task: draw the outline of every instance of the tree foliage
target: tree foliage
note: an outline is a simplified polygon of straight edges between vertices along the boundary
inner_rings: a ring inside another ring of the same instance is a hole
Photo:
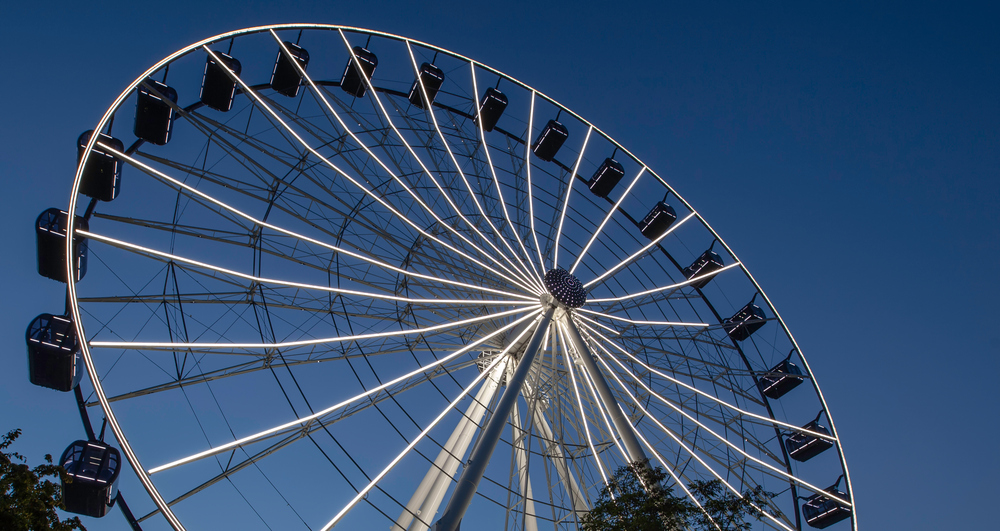
[[[21,429],[15,429],[4,435],[0,444],[0,529],[7,531],[55,531],[86,530],[77,516],[61,521],[55,509],[62,506],[62,491],[60,483],[51,481],[44,478],[52,477],[58,480],[66,474],[63,468],[53,464],[51,455],[45,455],[45,463],[32,468],[24,464],[25,458],[18,452],[5,452],[21,434]]]
[[[582,520],[583,531],[673,531],[686,529],[703,531],[744,531],[750,529],[752,521],[761,519],[764,515],[758,507],[764,507],[772,494],[757,488],[739,496],[725,488],[719,480],[692,482],[687,488],[698,501],[696,504],[685,492],[675,496],[672,486],[666,484],[666,473],[658,467],[649,467],[648,462],[638,461],[618,469],[600,494],[593,508]]]

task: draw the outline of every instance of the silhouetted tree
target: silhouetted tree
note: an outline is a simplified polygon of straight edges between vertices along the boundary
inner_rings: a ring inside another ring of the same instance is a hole
[[[7,453],[6,449],[21,435],[21,429],[15,429],[4,435],[0,444],[0,529],[7,531],[55,531],[86,530],[77,516],[61,521],[55,509],[62,505],[62,489],[58,479],[66,474],[63,468],[53,464],[51,455],[45,455],[45,463],[32,468],[24,464],[25,458],[16,452]],[[57,482],[49,481],[47,477],[57,478]]]
[[[583,531],[674,531],[684,529],[711,531],[745,531],[753,525],[747,518],[759,519],[765,516],[758,507],[763,507],[772,495],[758,487],[739,496],[726,489],[719,480],[692,482],[687,488],[702,506],[700,507],[685,492],[675,496],[672,487],[665,484],[666,474],[662,469],[649,467],[648,462],[635,462],[617,470],[607,486],[602,489],[596,503],[582,521]]]

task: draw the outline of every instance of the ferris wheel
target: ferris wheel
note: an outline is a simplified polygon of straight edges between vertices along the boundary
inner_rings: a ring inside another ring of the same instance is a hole
[[[91,434],[68,449],[61,462],[78,478],[78,513],[103,515],[115,498],[120,448],[150,500],[130,496],[137,528],[389,528],[394,530],[465,529],[576,529],[615,469],[641,459],[664,469],[678,493],[694,480],[717,480],[735,495],[760,487],[770,493],[760,527],[786,530],[857,527],[847,463],[826,402],[802,352],[769,300],[733,251],[667,180],[588,121],[527,85],[462,55],[403,37],[351,27],[300,24],[247,28],[194,43],[157,63],[124,90],[94,129],[79,137],[80,164],[67,210],[49,209],[37,220],[39,273],[67,283],[67,312],[38,316],[27,332],[33,382],[76,393],[84,416],[104,418],[115,442]]]

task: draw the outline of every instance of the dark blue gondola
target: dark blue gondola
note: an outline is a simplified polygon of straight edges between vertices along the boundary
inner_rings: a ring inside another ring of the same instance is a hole
[[[410,103],[422,109],[424,108],[424,99],[419,88],[422,84],[428,100],[432,105],[445,79],[444,72],[435,65],[426,62],[421,65],[419,72],[419,78],[412,84],[408,97]]]
[[[72,321],[67,316],[56,316],[49,314],[41,314],[30,323],[26,331],[26,339],[28,356],[29,379],[32,384],[65,392],[71,391],[79,384],[83,371],[79,345]]]
[[[138,88],[136,114],[135,118],[134,131],[135,136],[147,142],[158,145],[164,145],[169,142],[172,134],[172,125],[174,117],[174,110],[170,103],[176,104],[178,98],[177,93],[173,88],[152,79],[147,78]]]
[[[501,117],[508,104],[508,99],[503,93],[496,89],[488,87],[480,103],[479,114],[477,120],[480,120],[484,131],[489,132],[493,130]]]
[[[356,97],[364,97],[367,89],[367,85],[364,78],[371,80],[378,63],[377,57],[373,52],[356,45],[353,49],[353,53],[361,67],[360,72],[353,58],[349,59],[342,77],[340,85],[343,90]]]
[[[38,273],[42,276],[67,283],[66,272],[66,237],[68,225],[68,214],[56,208],[51,208],[42,212],[36,220],[36,237],[37,265]],[[74,280],[79,281],[85,276],[87,269],[87,239],[81,236],[74,237],[73,250]],[[83,217],[75,216],[76,229],[87,230],[89,225]]]
[[[296,67],[286,55],[283,50],[279,49],[270,81],[271,88],[280,94],[290,97],[296,97],[303,78]],[[289,42],[285,41],[284,46],[299,65],[304,72],[309,62],[309,53],[303,48]]]
[[[81,177],[79,192],[89,197],[103,201],[111,201],[117,197],[120,191],[120,181],[122,165],[120,160],[99,145],[103,144],[120,152],[124,151],[123,141],[104,134],[98,134],[98,138],[88,158]],[[78,164],[82,161],[87,145],[95,131],[89,130],[78,136]]]
[[[663,201],[659,201],[642,220],[639,225],[640,230],[643,235],[650,240],[654,240],[663,235],[677,218],[676,213],[672,207]]]
[[[737,341],[742,341],[748,338],[765,324],[765,316],[763,310],[751,301],[732,316],[723,320],[723,326],[731,338]]]
[[[606,158],[602,164],[588,182],[587,184],[592,193],[599,197],[605,198],[620,181],[624,175],[624,169],[622,165],[612,158]]]
[[[789,359],[785,359],[770,369],[767,375],[761,377],[758,383],[760,389],[763,394],[769,398],[776,399],[780,398],[802,383],[803,379],[801,370]]]
[[[227,69],[237,76],[241,74],[241,63],[236,59],[226,54],[219,52],[214,52],[219,61],[210,56],[207,57],[200,95],[200,101],[210,108],[224,112],[228,112],[232,107],[237,85],[236,81],[230,77]]]
[[[568,131],[564,125],[555,120],[549,120],[547,124],[532,146],[532,150],[539,159],[546,161],[552,161],[559,150],[568,137]]]
[[[710,248],[703,253],[690,265],[683,269],[682,273],[689,280],[696,277],[702,277],[689,285],[699,289],[703,288],[715,277],[711,273],[724,267],[721,257]]]
[[[73,442],[63,453],[59,463],[66,471],[66,475],[70,481],[63,481],[62,485],[64,509],[69,512],[95,517],[103,517],[113,505],[116,496],[120,469],[120,455],[118,450],[101,441],[80,441]]]
[[[850,517],[852,513],[850,508],[835,500],[821,493],[817,493],[806,499],[802,507],[803,515],[810,526],[819,529],[825,528]],[[845,500],[849,497],[835,485],[825,489],[825,492]]]
[[[785,445],[790,457],[801,462],[805,462],[833,446],[833,444],[830,440],[821,438],[807,433],[794,433],[785,439]],[[830,435],[829,430],[820,424],[817,419],[802,427],[805,430],[821,433],[826,435]]]

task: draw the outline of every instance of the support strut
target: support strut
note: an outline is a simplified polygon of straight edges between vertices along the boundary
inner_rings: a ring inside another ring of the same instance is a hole
[[[434,526],[434,531],[458,531],[462,519],[472,500],[509,416],[520,393],[523,384],[533,363],[553,314],[555,307],[550,305],[543,313],[519,361],[512,377],[508,380],[506,388],[471,455],[468,464],[464,469],[453,494],[441,518]]]
[[[568,330],[569,338],[579,355],[583,366],[594,383],[601,400],[609,413],[612,421],[619,434],[632,462],[641,461],[645,462],[647,458],[634,432],[633,426],[625,417],[620,408],[618,403],[580,333],[568,313],[563,320]]]

